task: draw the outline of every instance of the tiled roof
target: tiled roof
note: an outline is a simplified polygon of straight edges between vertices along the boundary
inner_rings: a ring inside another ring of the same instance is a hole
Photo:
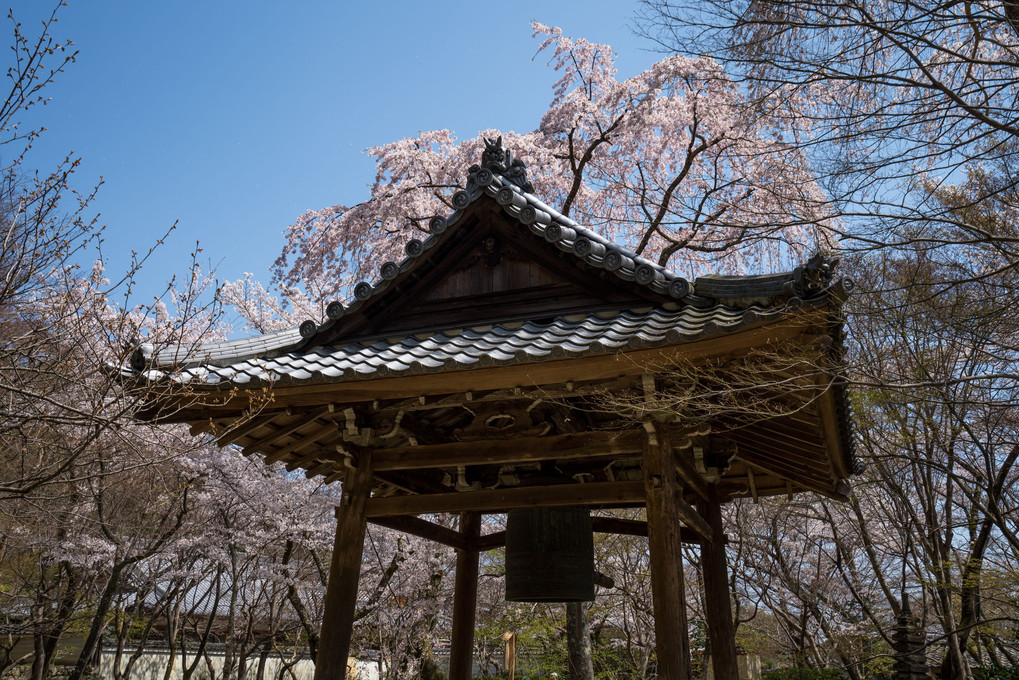
[[[199,382],[208,385],[228,383],[237,385],[333,382],[526,363],[690,342],[722,333],[729,333],[783,316],[783,310],[756,304],[741,308],[719,305],[707,309],[671,304],[664,306],[560,316],[542,324],[536,321],[496,324],[393,337],[365,338],[352,342],[282,353],[270,358],[263,355],[218,362],[210,351],[198,365],[176,370],[161,362],[142,371],[140,376],[153,381]]]
[[[337,301],[328,304],[324,322],[306,321],[299,328],[244,339],[193,346],[177,346],[154,351],[151,345],[141,345],[121,372],[126,377],[212,384],[292,381],[357,379],[426,371],[452,370],[620,350],[624,348],[689,342],[722,330],[728,333],[797,308],[806,301],[844,297],[853,284],[847,278],[832,283],[832,262],[819,257],[791,272],[758,276],[703,276],[692,282],[574,222],[534,196],[521,168],[470,167],[466,188],[453,196],[454,212],[431,219],[429,237],[408,242],[404,260],[382,264],[377,282],[360,281],[353,289],[354,298],[346,306]],[[333,343],[316,348],[313,341],[345,317],[371,303],[401,275],[409,271],[446,237],[451,236],[470,206],[486,196],[535,237],[576,258],[579,264],[603,270],[622,281],[634,283],[648,292],[649,309],[630,308],[559,317],[551,323],[506,323],[473,328],[448,329],[415,336]],[[660,307],[662,298],[675,300]]]

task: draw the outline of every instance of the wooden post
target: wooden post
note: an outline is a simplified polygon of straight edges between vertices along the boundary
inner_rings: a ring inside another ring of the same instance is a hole
[[[649,431],[644,443],[643,458],[654,616],[655,620],[658,677],[670,680],[688,680],[690,676],[690,660],[681,535],[679,522],[681,491],[666,432],[662,428],[654,427]]]
[[[711,528],[712,541],[701,540],[701,554],[705,611],[710,656],[715,680],[738,680],[737,657],[731,607],[720,498],[716,487],[712,485],[709,500],[698,503],[698,509]]]
[[[345,678],[356,602],[366,527],[365,502],[370,494],[372,478],[371,450],[365,449],[359,453],[356,468],[346,470],[340,503],[336,510],[337,524],[324,607],[324,612],[314,678],[318,680],[338,680]]]
[[[480,536],[481,522],[481,512],[465,512],[460,514],[460,532],[469,544],[467,548],[457,549],[457,558],[454,591],[453,616],[450,652],[449,680],[471,680],[473,667],[473,645],[479,571],[479,552],[477,541]]]

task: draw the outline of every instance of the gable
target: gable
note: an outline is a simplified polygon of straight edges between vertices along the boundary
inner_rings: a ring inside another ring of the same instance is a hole
[[[636,283],[626,281],[605,270],[586,265],[583,260],[538,236],[505,211],[493,198],[483,196],[476,200],[424,255],[404,269],[364,305],[320,332],[309,345],[320,345],[343,339],[510,319],[536,319],[566,313],[652,304],[670,300]]]

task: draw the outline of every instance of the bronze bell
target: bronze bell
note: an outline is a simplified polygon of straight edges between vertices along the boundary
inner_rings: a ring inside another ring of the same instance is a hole
[[[522,602],[578,602],[594,600],[594,561],[593,538],[590,514],[586,507],[547,507],[512,510],[508,513],[506,529],[506,600]]]

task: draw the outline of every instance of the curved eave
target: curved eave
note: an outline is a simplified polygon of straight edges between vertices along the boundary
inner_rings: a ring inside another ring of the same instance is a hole
[[[373,352],[357,370],[349,371],[335,362],[330,370],[309,369],[308,361],[318,361],[338,348],[315,348],[309,356],[295,353],[270,360],[251,361],[260,373],[271,360],[269,373],[248,375],[246,381],[207,379],[212,370],[238,372],[245,366],[191,368],[177,374],[156,370],[145,371],[137,377],[150,396],[150,406],[140,414],[170,422],[187,422],[206,410],[219,415],[241,415],[252,407],[252,397],[271,393],[274,409],[318,401],[322,403],[360,402],[391,396],[409,397],[469,389],[493,389],[579,379],[587,375],[638,374],[677,355],[691,358],[731,353],[768,342],[784,341],[800,342],[805,333],[814,339],[821,330],[829,308],[823,300],[812,306],[799,309],[792,317],[779,311],[764,315],[753,309],[733,311],[730,324],[716,323],[717,317],[688,329],[686,335],[657,321],[654,333],[641,324],[631,324],[627,334],[618,325],[608,324],[613,340],[599,333],[584,340],[572,333],[565,335],[561,344],[550,343],[551,336],[526,332],[513,338],[523,343],[512,351],[492,352],[492,345],[506,342],[505,328],[469,329],[433,344],[434,338],[416,339],[429,351],[444,348],[434,361],[408,365],[411,355],[402,358],[403,369],[385,366],[387,353],[404,354],[406,338],[379,340],[344,354],[345,361],[367,350]],[[491,336],[479,343],[478,334],[496,332],[498,343]],[[549,327],[561,332],[563,325],[550,323]],[[583,319],[573,322],[577,327],[586,328]],[[526,323],[517,327],[528,332]]]
[[[826,298],[775,309],[754,304],[742,309],[720,305],[707,309],[671,305],[580,314],[564,314],[542,324],[531,321],[477,326],[406,335],[360,338],[355,341],[276,354],[246,357],[237,361],[182,366],[174,370],[152,367],[135,375],[148,384],[171,383],[211,389],[259,389],[440,373],[500,366],[510,366],[687,344],[710,338],[736,336],[742,332],[828,308]]]

